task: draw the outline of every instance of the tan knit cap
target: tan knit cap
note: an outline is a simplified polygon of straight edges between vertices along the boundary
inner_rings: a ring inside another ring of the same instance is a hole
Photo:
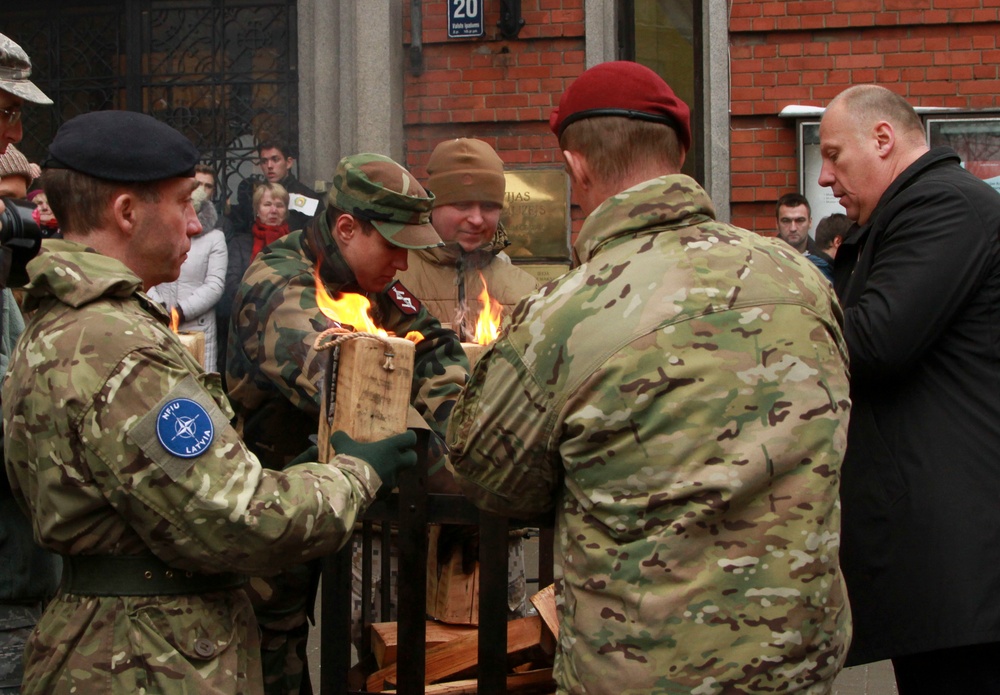
[[[428,165],[429,178],[427,187],[435,196],[433,207],[464,202],[489,202],[503,205],[505,190],[503,162],[492,147],[479,139],[460,138],[439,143],[432,152]]]
[[[12,145],[8,145],[6,152],[0,156],[0,178],[17,175],[26,179],[29,185],[36,178],[26,157]]]

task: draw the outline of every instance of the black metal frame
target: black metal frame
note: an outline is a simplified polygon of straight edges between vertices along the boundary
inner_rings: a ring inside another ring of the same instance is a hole
[[[242,178],[256,171],[255,140],[268,136],[290,142],[294,149],[298,139],[297,24],[295,0],[36,0],[4,11],[5,32],[25,49],[33,61],[33,80],[55,102],[54,106],[27,106],[24,151],[32,161],[41,161],[60,123],[84,112],[106,109],[125,109],[147,113],[172,125],[189,137],[218,172],[220,192],[228,197]]]
[[[409,472],[400,476],[399,492],[373,503],[365,513],[363,523],[362,606],[370,606],[371,546],[375,523],[380,525],[383,536],[382,573],[382,615],[388,615],[389,569],[389,526],[394,525],[399,549],[398,572],[400,577],[414,577],[417,581],[398,581],[398,644],[407,646],[398,650],[397,694],[415,695],[424,693],[426,624],[426,581],[429,523],[476,525],[480,531],[480,570],[478,668],[478,694],[483,695],[502,695],[506,692],[507,556],[509,519],[479,511],[461,495],[427,494],[425,472]],[[351,548],[349,543],[340,552],[324,559],[321,604],[321,695],[356,695],[368,691],[351,691],[348,686],[351,653],[350,614],[352,566]],[[539,560],[539,583],[543,588],[553,582],[552,518],[542,518],[517,523],[521,526],[541,528]],[[365,616],[360,659],[365,660],[371,650],[369,619]]]

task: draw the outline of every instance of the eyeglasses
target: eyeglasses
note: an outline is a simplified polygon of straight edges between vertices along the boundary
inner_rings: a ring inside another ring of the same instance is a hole
[[[17,124],[20,120],[22,115],[21,109],[0,109],[0,115],[6,122],[10,126]]]

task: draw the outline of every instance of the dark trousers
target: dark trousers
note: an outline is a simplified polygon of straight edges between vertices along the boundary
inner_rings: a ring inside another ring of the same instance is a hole
[[[920,653],[892,659],[899,695],[1000,695],[1000,642],[995,642]]]

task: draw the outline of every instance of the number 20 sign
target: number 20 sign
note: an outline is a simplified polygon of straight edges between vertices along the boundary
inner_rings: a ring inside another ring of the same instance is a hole
[[[483,0],[448,0],[448,38],[457,38],[481,37],[484,33],[483,6]]]

